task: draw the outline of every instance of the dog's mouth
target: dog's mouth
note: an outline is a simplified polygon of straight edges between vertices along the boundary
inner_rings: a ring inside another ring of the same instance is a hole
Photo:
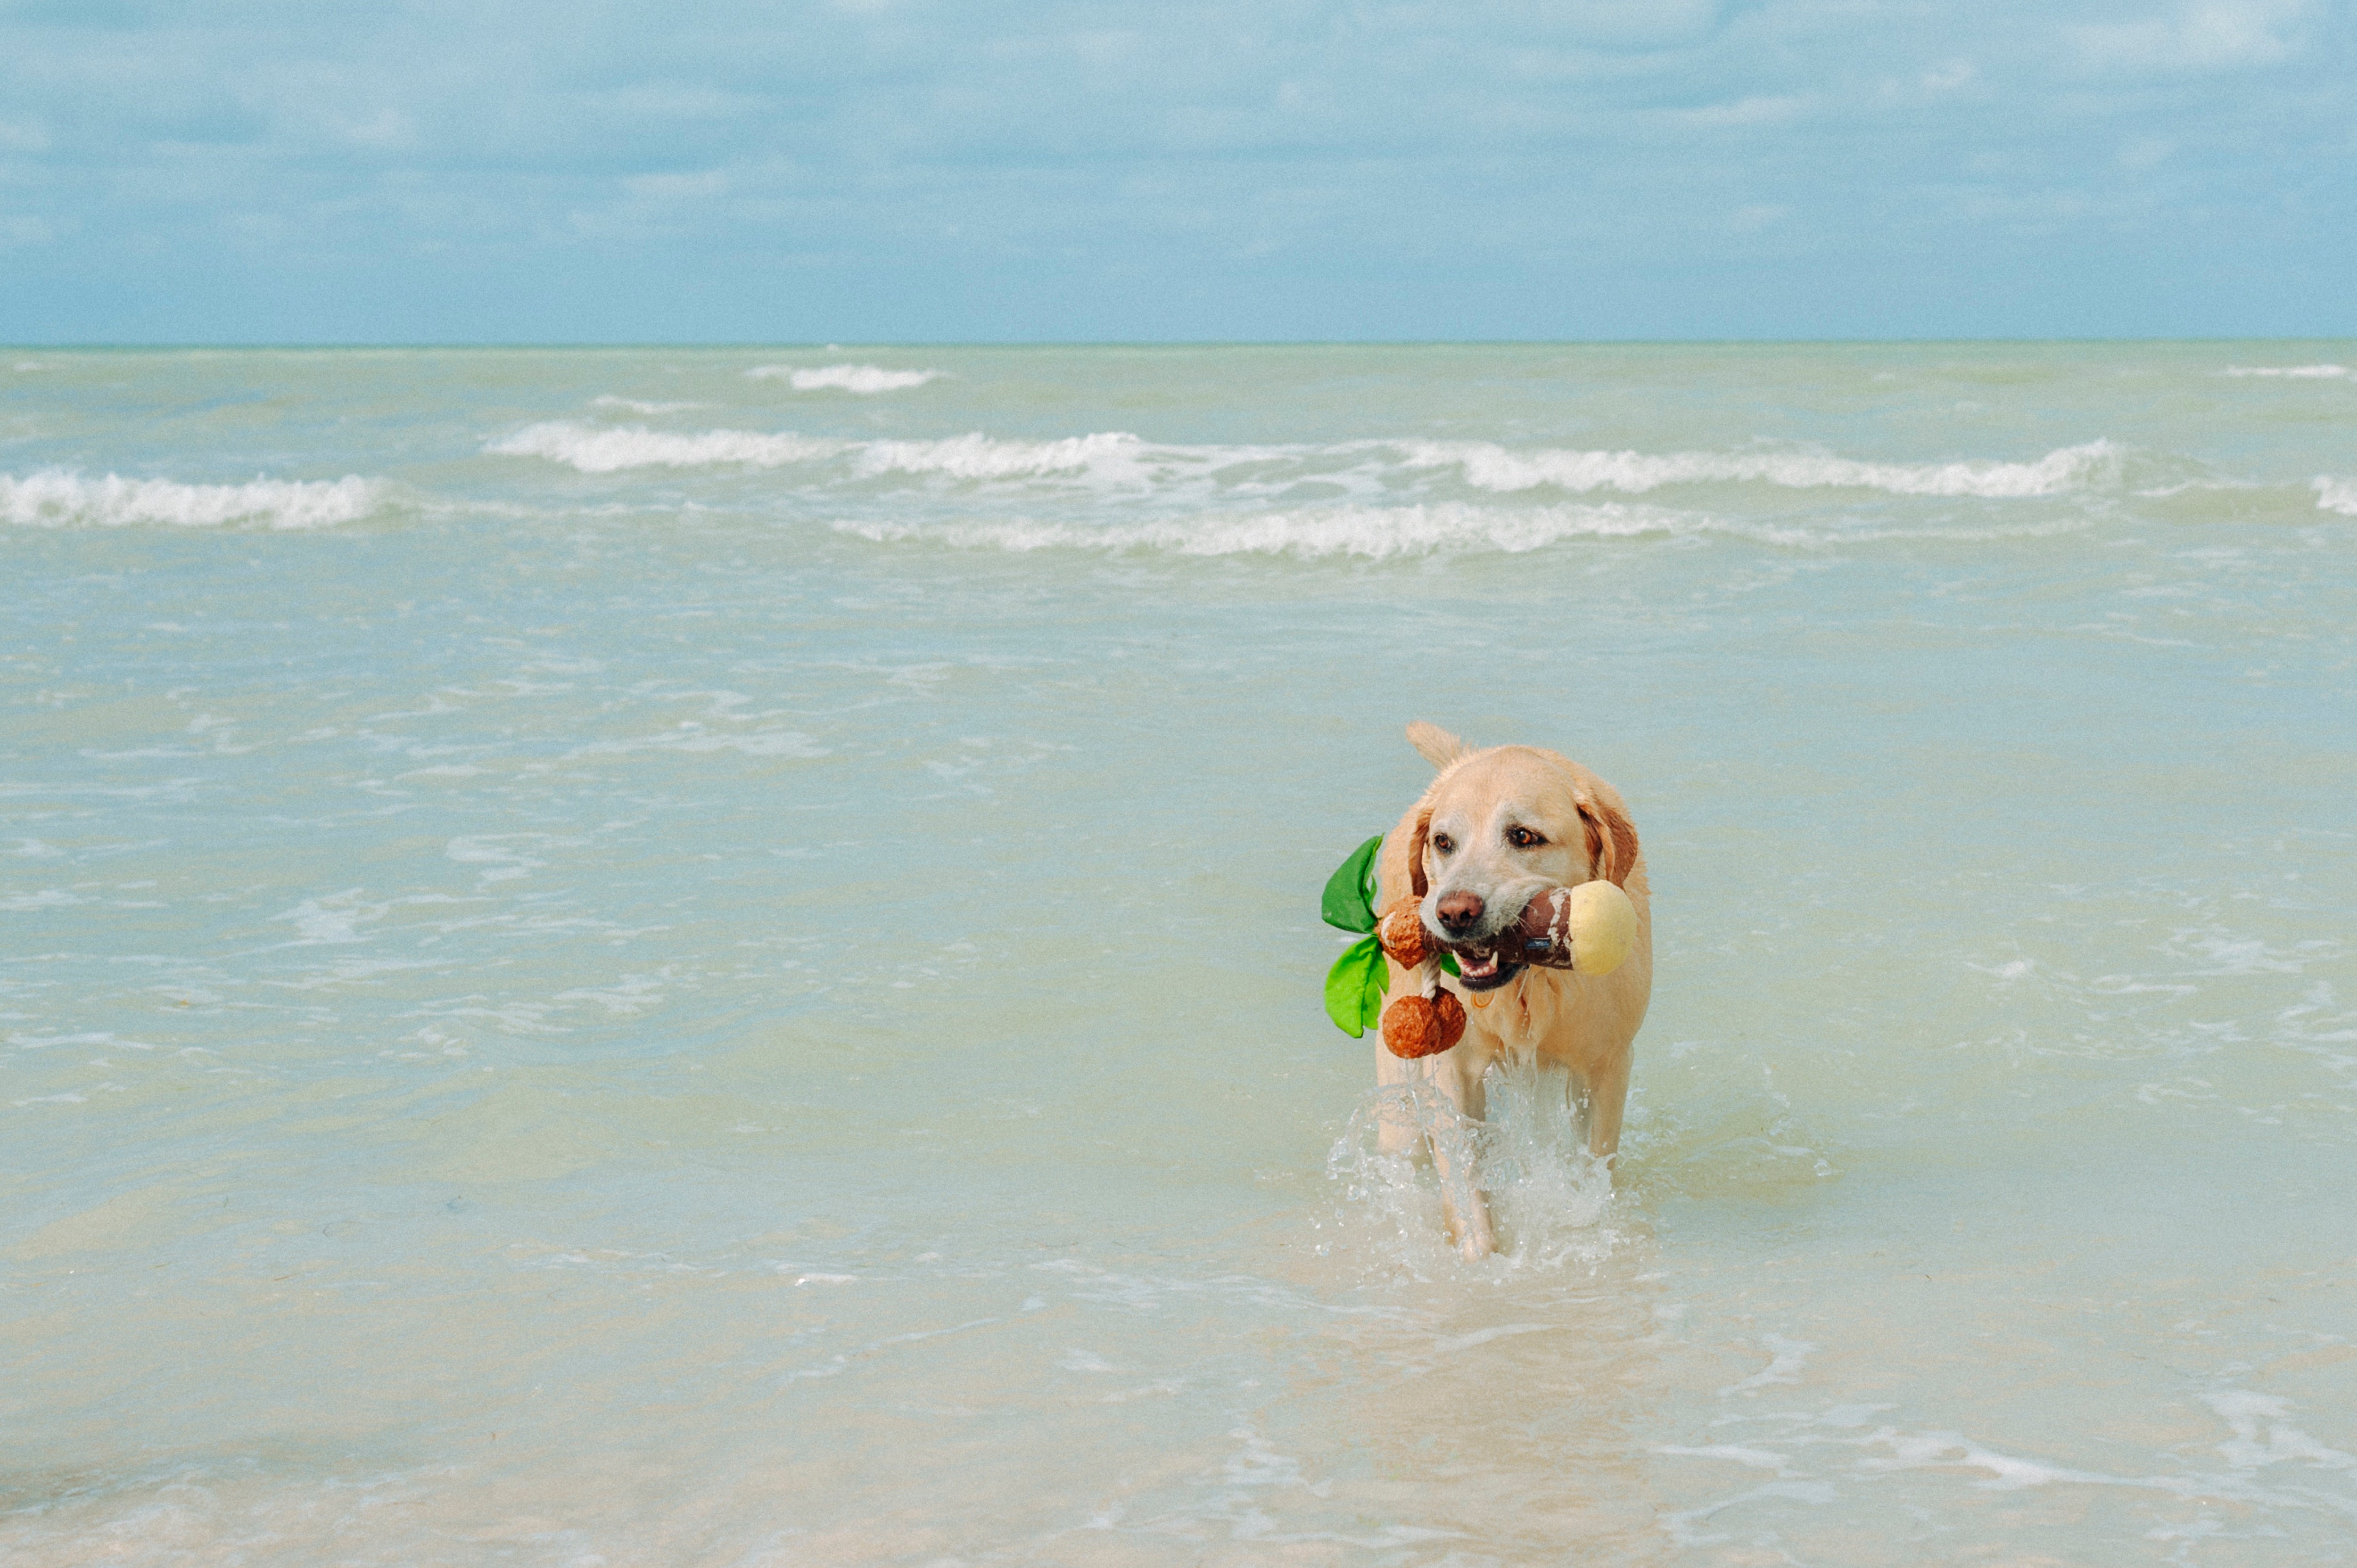
[[[1512,980],[1524,966],[1521,961],[1508,961],[1502,947],[1454,947],[1448,950],[1458,967],[1459,983],[1469,991],[1482,992],[1496,989]]]

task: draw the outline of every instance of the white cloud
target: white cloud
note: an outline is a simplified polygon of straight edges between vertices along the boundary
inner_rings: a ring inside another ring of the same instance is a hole
[[[730,188],[729,175],[718,169],[699,172],[631,176],[623,181],[624,187],[632,197],[649,201],[680,201],[707,199],[726,194]]]
[[[2205,70],[2274,64],[2289,57],[2298,47],[2298,35],[2312,11],[2309,0],[2200,0],[2171,16],[2071,29],[2083,54],[2095,66],[2133,70]]]
[[[395,109],[384,108],[362,119],[345,119],[337,127],[342,139],[357,146],[377,149],[401,148],[413,145],[415,139],[415,128],[410,116]]]
[[[1746,127],[1785,124],[1796,118],[1809,107],[1812,100],[1806,94],[1753,96],[1694,109],[1673,112],[1669,117],[1677,123],[1699,128]]]
[[[725,121],[760,112],[767,101],[751,93],[720,90],[705,84],[673,81],[647,81],[627,86],[607,96],[606,101],[618,113],[651,118],[687,121]]]
[[[2018,328],[2017,302],[2079,293],[2037,325],[2077,331],[2134,325],[2126,298],[2186,299],[2185,275],[2265,283],[2202,292],[2220,312],[2264,298],[2281,331],[2342,329],[2348,204],[2330,179],[2357,118],[2357,11],[2309,0],[1986,0],[1970,8],[1854,0],[1346,0],[919,4],[564,4],[169,7],[99,27],[63,4],[0,9],[0,240],[51,249],[13,258],[0,318],[33,317],[15,277],[48,266],[40,318],[114,331],[110,299],[156,296],[204,330],[206,312],[331,299],[355,336],[481,331],[935,336],[1349,330],[1397,331],[1701,330],[1698,315],[1824,300],[1819,325],[1919,298],[1917,329]],[[533,284],[557,269],[604,269],[612,287],[555,291],[541,325],[425,325],[473,300],[544,297]],[[1934,255],[1949,269],[1938,290],[1892,288]],[[679,254],[699,257],[699,286],[677,286]],[[2268,69],[2265,92],[2230,71]],[[1500,302],[1477,323],[1463,301]]]

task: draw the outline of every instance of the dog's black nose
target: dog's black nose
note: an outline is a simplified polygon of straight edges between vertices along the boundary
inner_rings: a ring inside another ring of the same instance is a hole
[[[1452,936],[1460,936],[1469,931],[1481,918],[1485,906],[1479,895],[1459,891],[1444,896],[1436,907],[1438,918],[1446,932]]]

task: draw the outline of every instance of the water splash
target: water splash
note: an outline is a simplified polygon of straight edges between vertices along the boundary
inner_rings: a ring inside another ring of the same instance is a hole
[[[1363,1251],[1380,1266],[1421,1280],[1470,1272],[1506,1275],[1525,1271],[1593,1266],[1610,1255],[1620,1237],[1610,1222],[1615,1206],[1609,1165],[1586,1152],[1581,1114],[1570,1098],[1567,1074],[1531,1064],[1498,1064],[1486,1076],[1488,1117],[1479,1122],[1461,1117],[1437,1090],[1420,1079],[1370,1090],[1329,1154],[1328,1176],[1341,1187],[1336,1224],[1347,1245]],[[1497,1253],[1479,1263],[1461,1262],[1447,1234],[1441,1167],[1477,1186],[1488,1203],[1497,1242]],[[1419,1147],[1404,1155],[1381,1153],[1381,1128],[1394,1119],[1420,1129]]]

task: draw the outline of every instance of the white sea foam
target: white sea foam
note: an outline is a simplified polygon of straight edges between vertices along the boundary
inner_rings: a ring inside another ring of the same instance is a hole
[[[729,750],[751,757],[803,759],[822,757],[831,754],[806,734],[798,731],[770,730],[744,733],[716,732],[697,728],[631,739],[597,742],[580,746],[566,754],[566,760],[591,756],[619,755],[650,750],[708,753]]]
[[[2349,516],[2357,516],[2357,478],[2330,476],[2319,476],[2312,481],[2312,487],[2318,494],[2318,509]]]
[[[644,415],[655,415],[694,409],[705,405],[691,402],[658,402],[639,400],[607,393],[593,400],[593,406],[623,409]]]
[[[281,530],[328,528],[364,518],[385,503],[385,485],[352,475],[330,481],[255,479],[242,484],[207,485],[108,475],[92,478],[67,469],[44,469],[21,478],[0,473],[0,520],[24,526],[49,527],[160,525],[200,528],[239,525]]]
[[[1815,1344],[1793,1340],[1773,1333],[1763,1336],[1762,1344],[1771,1356],[1769,1365],[1758,1372],[1717,1391],[1719,1398],[1739,1392],[1749,1394],[1772,1385],[1800,1383],[1807,1358],[1820,1348]]]
[[[992,548],[1019,553],[1060,549],[1160,553],[1200,556],[1262,554],[1308,558],[1351,556],[1373,559],[1475,552],[1526,553],[1575,537],[1613,537],[1698,532],[1711,528],[1710,520],[1620,505],[1505,510],[1455,503],[1379,508],[1351,506],[1084,525],[1026,520],[924,524],[837,521],[836,531],[877,542],[924,541],[962,548]],[[1797,533],[1785,542],[1806,542]]]
[[[2323,363],[2291,367],[2231,367],[2224,373],[2232,377],[2250,377],[2326,380],[2357,378],[2357,371],[2336,363]]]
[[[1143,466],[1149,448],[1135,436],[1114,431],[1046,441],[1002,440],[974,433],[942,439],[852,441],[737,429],[673,434],[636,425],[608,427],[557,421],[534,424],[485,446],[490,455],[546,457],[591,474],[650,467],[690,467],[714,466],[775,467],[846,456],[856,476],[870,478],[897,473],[983,481],[1082,475],[1111,483],[1144,484],[1149,478]]]
[[[1523,553],[1577,540],[1733,538],[1777,548],[1817,549],[1896,540],[1975,543],[2069,533],[2089,525],[2082,517],[2003,526],[1803,527],[1620,503],[1502,509],[1457,501],[1382,507],[1349,505],[1251,512],[1213,512],[1136,521],[1073,524],[1027,518],[923,524],[845,520],[832,524],[836,532],[879,543],[926,542],[961,549],[994,549],[1020,553],[1046,550],[1157,553],[1186,556],[1270,555],[1306,559],[1355,557],[1375,560],[1493,553]]]
[[[858,471],[868,476],[886,473],[938,474],[958,478],[990,479],[1082,473],[1111,479],[1143,478],[1140,464],[1146,446],[1135,435],[1114,432],[1044,441],[999,440],[974,433],[941,440],[879,440],[860,445],[854,463]]]
[[[2056,449],[2031,462],[1971,461],[1918,464],[1868,462],[1819,454],[1793,452],[1649,454],[1627,450],[1544,449],[1517,453],[1491,443],[1402,443],[1410,467],[1459,467],[1468,484],[1501,493],[1548,487],[1577,492],[1609,489],[1635,494],[1677,484],[1760,482],[1793,489],[1868,489],[1900,495],[2007,499],[2038,497],[2116,479],[2122,465],[2122,450],[2106,440]]]
[[[600,474],[643,467],[683,467],[725,465],[773,467],[830,456],[842,449],[844,443],[794,435],[726,429],[683,434],[653,431],[642,426],[601,427],[560,421],[534,424],[485,446],[492,455],[543,457],[565,463],[584,473]]]
[[[894,370],[870,365],[840,363],[823,367],[762,366],[745,372],[750,380],[784,380],[796,392],[832,390],[866,395],[920,387],[945,374],[938,370]]]
[[[1807,451],[1644,453],[1541,447],[1519,452],[1492,443],[1365,440],[1308,446],[1165,445],[1114,430],[1049,439],[1000,438],[975,432],[947,437],[856,441],[738,429],[674,432],[557,421],[529,425],[486,446],[494,455],[544,456],[595,474],[643,467],[780,466],[824,458],[844,458],[855,478],[900,474],[967,481],[1072,480],[1178,500],[1198,496],[1207,503],[1258,496],[1280,501],[1298,485],[1375,499],[1418,472],[1454,467],[1475,489],[1503,494],[1546,488],[1580,493],[1602,490],[1636,494],[1681,484],[1762,483],[1790,489],[1861,489],[1904,496],[2001,499],[2033,498],[2117,482],[2126,459],[2123,449],[2105,440],[2061,448],[2031,462],[1874,463]],[[1435,507],[1423,515],[1426,532],[1458,532],[1458,514]],[[1485,512],[1480,528],[1496,526]]]

